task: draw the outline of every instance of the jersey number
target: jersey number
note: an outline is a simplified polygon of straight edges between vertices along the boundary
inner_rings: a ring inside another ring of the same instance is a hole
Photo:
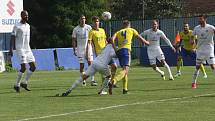
[[[126,31],[122,31],[121,33],[122,34],[120,35],[124,37],[124,41],[121,43],[125,44],[129,41],[126,40]]]

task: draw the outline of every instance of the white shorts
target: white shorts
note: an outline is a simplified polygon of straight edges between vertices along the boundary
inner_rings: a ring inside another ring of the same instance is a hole
[[[211,51],[198,51],[197,49],[196,56],[197,56],[196,59],[196,65],[199,65],[205,62],[206,60],[208,64],[215,64],[215,60],[214,53]]]
[[[17,55],[17,56],[20,62],[20,64],[26,63],[35,62],[35,59],[33,55],[32,51],[24,51],[18,50],[16,51]]]
[[[96,72],[98,72],[106,77],[111,75],[110,71],[108,66],[101,65],[99,64],[94,63],[90,65],[87,69],[85,73],[87,75],[91,76],[95,75]]]
[[[150,65],[152,65],[156,64],[156,59],[160,60],[158,61],[165,60],[165,57],[161,49],[159,48],[155,48],[157,49],[147,49],[148,58],[149,58]]]
[[[77,50],[77,56],[79,60],[79,63],[84,63],[85,58],[87,61],[93,61],[93,54],[92,47],[89,47],[88,50],[88,57],[86,57],[86,52],[83,48],[82,50],[78,49]]]

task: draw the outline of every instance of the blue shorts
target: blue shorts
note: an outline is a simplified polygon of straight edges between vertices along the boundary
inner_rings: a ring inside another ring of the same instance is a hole
[[[181,48],[181,51],[179,53],[180,56],[182,56],[182,58],[187,58],[188,57],[192,59],[192,60],[196,60],[196,52],[184,49],[185,48]]]
[[[130,54],[130,50],[126,48],[121,48],[121,49],[117,51],[117,56],[119,60],[120,65],[121,67],[126,66],[130,66],[130,62],[131,58]]]

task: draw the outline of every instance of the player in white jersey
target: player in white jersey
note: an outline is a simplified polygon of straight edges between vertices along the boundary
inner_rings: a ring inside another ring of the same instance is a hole
[[[161,38],[171,47],[174,52],[176,51],[174,47],[172,45],[170,41],[162,31],[158,29],[158,22],[155,20],[153,20],[152,23],[152,28],[147,30],[140,34],[145,37],[147,41],[149,41],[150,44],[147,47],[147,52],[150,63],[150,64],[154,70],[160,74],[161,74],[161,77],[165,80],[164,72],[157,67],[156,63],[156,59],[158,59],[161,63],[163,66],[167,68],[169,74],[169,78],[170,80],[174,80],[174,79],[171,72],[169,65],[166,63],[164,54],[163,53],[160,47],[160,40]]]
[[[89,32],[92,28],[91,26],[86,24],[86,17],[83,15],[81,15],[79,21],[79,25],[74,28],[73,30],[72,37],[72,44],[75,57],[76,55],[79,59],[80,67],[80,74],[82,75],[84,71],[84,60],[86,59],[88,63],[88,65],[92,65],[91,64],[93,60],[93,56],[92,47],[88,47],[88,51],[86,51],[86,49],[88,41],[88,36]],[[97,84],[95,80],[93,75],[91,78],[91,86],[97,86]],[[86,82],[84,79],[83,84],[85,86],[86,86]],[[85,53],[88,52],[88,54]],[[88,57],[85,56],[88,55]]]
[[[210,65],[215,75],[215,65],[214,48],[214,43],[213,39],[215,31],[215,27],[211,25],[206,23],[207,19],[206,15],[201,15],[199,18],[199,25],[194,28],[193,32],[194,38],[193,36],[192,43],[196,42],[195,41],[194,39],[195,35],[197,39],[197,43],[196,56],[197,54],[196,61],[196,69],[193,75],[192,87],[193,89],[197,88],[197,78],[199,74],[200,65],[206,61]]]
[[[10,55],[13,56],[13,49],[15,49],[19,60],[21,65],[21,69],[19,71],[16,79],[16,83],[14,86],[14,88],[16,92],[20,92],[20,86],[25,89],[25,90],[30,91],[30,89],[28,89],[27,84],[30,77],[35,70],[36,68],[35,63],[35,59],[32,52],[29,44],[30,42],[30,25],[27,23],[28,19],[28,12],[26,11],[22,11],[21,14],[21,21],[17,24],[14,27],[11,35],[10,50]],[[26,74],[26,76],[24,82],[21,83],[21,79],[23,75],[26,70],[26,64],[28,63],[30,67]]]
[[[84,74],[80,76],[80,78],[74,82],[70,88],[64,93],[63,92],[61,96],[66,96],[71,93],[71,91],[79,85],[82,81],[87,79],[89,76],[93,76],[96,72],[98,72],[105,76],[105,79],[100,90],[99,90],[98,94],[102,94],[103,89],[108,86],[108,84],[110,81],[111,75],[110,70],[108,65],[111,60],[112,59],[116,57],[115,51],[112,44],[111,40],[109,40],[107,45],[106,46],[102,51],[101,54],[98,55],[93,62],[88,68]]]

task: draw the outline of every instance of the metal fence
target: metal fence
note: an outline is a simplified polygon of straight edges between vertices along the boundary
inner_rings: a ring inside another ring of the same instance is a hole
[[[197,25],[198,25],[198,18],[196,17],[192,17],[188,18],[182,18],[164,19],[159,19],[159,27],[166,35],[171,41],[173,41],[175,37],[177,31],[179,31],[183,30],[183,25],[184,21],[188,22],[190,26],[191,30],[192,29]],[[108,36],[110,36],[117,31],[122,27],[122,21],[117,21],[118,20],[109,22],[104,22],[103,21],[102,26],[106,31]],[[135,21],[131,21],[132,27],[134,28],[140,33],[147,29],[149,29],[151,26],[151,20],[133,20]],[[0,33],[0,50],[8,50],[9,48],[10,33]],[[140,52],[141,43],[135,39],[134,40],[132,46],[132,58],[139,58]],[[208,19],[208,23],[214,25],[215,25],[215,16],[209,16]],[[164,46],[167,44],[162,41],[161,40],[161,45]]]

